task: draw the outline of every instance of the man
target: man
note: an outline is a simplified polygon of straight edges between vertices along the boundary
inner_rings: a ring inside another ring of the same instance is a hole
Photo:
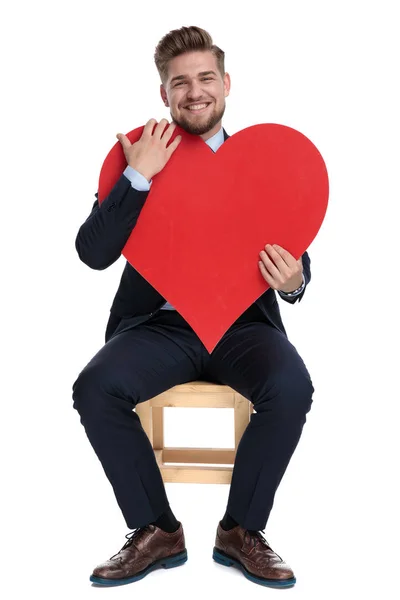
[[[189,325],[173,307],[127,262],[111,309],[106,331],[106,343],[82,371],[73,385],[74,408],[78,410],[82,424],[112,486],[128,527],[136,530],[125,536],[129,539],[118,553],[94,569],[90,581],[105,585],[118,585],[139,580],[155,568],[179,566],[187,560],[183,527],[171,510],[152,447],[133,409],[138,402],[143,402],[178,384],[200,379],[229,385],[253,402],[255,410],[239,444],[226,512],[217,527],[213,558],[221,564],[237,566],[249,580],[263,585],[280,587],[293,585],[296,581],[292,570],[271,548],[262,534],[272,507],[275,493],[298,442],[312,402],[313,386],[304,362],[286,336],[274,290],[287,302],[300,301],[311,278],[309,257],[306,251],[298,261],[283,248],[269,246],[260,250],[260,273],[271,287],[234,322],[210,355]],[[189,133],[201,136],[214,153],[229,136],[222,127],[222,118],[230,88],[230,77],[224,70],[224,52],[214,45],[208,32],[196,27],[183,27],[164,36],[156,48],[155,60],[162,82],[160,88],[162,99],[174,122],[149,120],[140,139],[132,145],[126,136],[118,134],[127,162],[127,167],[107,198],[99,205],[96,199],[91,213],[78,232],[76,246],[80,259],[93,269],[105,269],[118,259],[145,202],[154,176],[163,169],[180,142],[179,136],[167,147],[176,125]]]

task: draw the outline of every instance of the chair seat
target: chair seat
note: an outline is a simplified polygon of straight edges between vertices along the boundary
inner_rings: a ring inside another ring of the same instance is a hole
[[[254,410],[253,404],[246,398],[227,385],[198,380],[177,385],[150,399],[136,405],[135,410],[152,445],[159,468],[164,482],[189,483],[231,483],[233,467],[239,442]],[[229,408],[234,409],[235,448],[208,448],[164,447],[164,407],[213,408]],[[186,463],[183,465],[172,465],[167,463]],[[194,463],[205,463],[200,465]]]

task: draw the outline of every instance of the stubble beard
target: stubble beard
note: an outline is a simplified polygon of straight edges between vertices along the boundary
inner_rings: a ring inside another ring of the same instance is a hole
[[[174,122],[187,132],[194,135],[201,135],[206,133],[212,129],[222,118],[226,107],[225,102],[223,106],[218,112],[214,110],[210,116],[204,121],[197,123],[190,121],[184,117],[179,118],[179,119],[175,117],[171,111],[170,115]]]

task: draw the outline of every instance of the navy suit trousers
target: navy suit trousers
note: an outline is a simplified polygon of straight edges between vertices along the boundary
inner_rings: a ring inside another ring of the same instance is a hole
[[[255,410],[239,444],[234,466],[227,507],[228,512],[243,528],[264,531],[274,500],[274,496],[300,438],[312,400],[314,390],[309,373],[295,348],[284,334],[264,321],[260,310],[254,303],[230,327],[210,354],[185,319],[176,311],[160,310],[144,323],[113,335],[82,370],[73,385],[73,406],[78,412],[88,438],[112,486],[119,506],[129,529],[135,529],[156,520],[169,505],[162,477],[150,442],[134,409],[137,403],[143,402],[178,384],[196,380],[215,382],[230,386],[252,402]]]

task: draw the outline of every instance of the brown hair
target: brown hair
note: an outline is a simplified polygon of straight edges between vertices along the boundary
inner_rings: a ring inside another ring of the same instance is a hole
[[[218,46],[214,45],[211,35],[202,28],[196,26],[184,27],[178,29],[172,30],[161,39],[155,50],[154,58],[156,66],[164,85],[168,77],[168,64],[171,59],[186,52],[197,51],[211,51],[216,58],[217,67],[223,77],[225,73],[224,62],[225,53]]]

